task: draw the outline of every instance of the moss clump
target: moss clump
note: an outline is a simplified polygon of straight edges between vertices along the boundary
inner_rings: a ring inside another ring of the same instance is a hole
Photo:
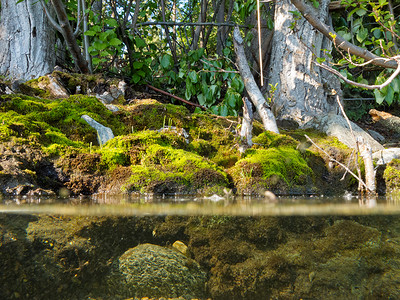
[[[132,131],[136,131],[148,129],[157,130],[165,126],[174,126],[180,128],[184,128],[188,119],[189,111],[185,107],[168,104],[166,105],[162,104],[155,100],[149,99],[139,100],[134,104],[129,105],[124,108],[125,111],[124,122]]]
[[[298,146],[299,142],[287,135],[283,134],[278,134],[268,131],[266,131],[253,138],[253,142],[256,144],[265,148],[271,148],[282,147],[295,148]]]
[[[190,146],[191,146],[192,151],[208,158],[220,166],[226,168],[232,167],[240,158],[240,154],[238,148],[239,139],[236,133],[237,122],[226,118],[203,114],[193,114],[190,123],[189,134],[192,139]]]
[[[45,99],[40,99],[23,95],[1,95],[0,116],[0,140],[6,141],[13,137],[18,137],[28,141],[40,143],[44,147],[49,147],[56,144],[64,146],[79,147],[85,147],[84,143],[97,143],[97,132],[86,123],[80,116],[87,114],[97,121],[110,127],[116,135],[125,133],[125,126],[108,110],[96,98],[79,95],[72,96],[68,99],[56,100],[52,101]],[[53,146],[51,152],[58,148]]]
[[[289,136],[277,134],[270,132],[264,132],[253,139],[256,147],[245,152],[244,158],[240,159],[229,171],[239,192],[247,194],[262,193],[266,190],[273,190],[279,193],[285,193],[296,188],[300,188],[301,192],[305,193],[307,184],[312,176],[312,171],[303,157],[301,152],[296,149],[298,142]]]
[[[200,188],[217,185],[228,186],[228,180],[225,173],[215,164],[193,153],[180,149],[175,149],[169,146],[165,146],[154,144],[149,146],[143,151],[140,165],[132,165],[132,174],[125,188],[130,191],[153,192],[160,192],[160,187],[166,193],[174,193],[180,190],[192,191],[194,193]]]
[[[383,177],[385,181],[386,185],[386,188],[390,191],[400,190],[400,160],[398,159],[393,159],[387,166],[384,172]]]
[[[250,150],[246,152],[246,157],[238,161],[233,168],[229,170],[237,187],[239,192],[248,194],[257,193],[271,189],[279,191],[283,193],[296,186],[305,186],[313,172],[309,167],[299,151],[289,148],[281,148],[276,148]]]

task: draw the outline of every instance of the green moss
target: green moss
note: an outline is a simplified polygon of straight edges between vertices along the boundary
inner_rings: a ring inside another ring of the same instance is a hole
[[[386,188],[390,191],[396,190],[400,190],[400,160],[398,159],[393,159],[387,166],[384,172],[383,177],[385,181],[386,185]]]
[[[280,192],[283,192],[296,186],[305,186],[312,175],[312,171],[298,150],[294,149],[295,143],[290,137],[277,135],[269,133],[264,133],[254,139],[262,143],[259,144],[269,146],[273,143],[285,145],[272,148],[264,149],[250,149],[245,153],[245,157],[237,162],[229,171],[239,192],[252,193],[258,193],[270,189]]]
[[[184,128],[187,122],[189,113],[185,107],[168,104],[166,105],[162,104],[155,100],[149,99],[137,101],[137,103],[124,107],[125,113],[124,121],[128,128],[132,129],[132,131],[137,131],[147,129],[157,130],[165,126],[174,126],[180,128]]]
[[[155,184],[167,181],[176,187],[176,185],[183,185],[193,189],[194,193],[199,188],[216,185],[227,186],[228,182],[226,174],[215,164],[193,153],[180,149],[175,149],[169,146],[163,146],[154,144],[147,147],[142,155],[141,164],[132,166],[132,175],[126,187],[128,190],[141,191],[147,190]]]
[[[51,101],[23,95],[2,95],[0,109],[0,140],[6,141],[14,137],[21,138],[31,142],[40,143],[46,152],[56,155],[56,151],[66,147],[88,147],[91,142],[93,144],[97,143],[97,132],[86,123],[81,117],[83,114],[87,114],[97,121],[110,127],[116,135],[125,133],[125,126],[106,108],[96,98],[79,95],[72,96],[68,99],[56,100]],[[52,146],[55,144],[61,145],[59,146]]]
[[[268,131],[266,131],[253,138],[253,142],[265,148],[285,147],[294,148],[294,149],[298,146],[299,142],[295,140],[291,137],[287,135],[282,134],[278,134]]]

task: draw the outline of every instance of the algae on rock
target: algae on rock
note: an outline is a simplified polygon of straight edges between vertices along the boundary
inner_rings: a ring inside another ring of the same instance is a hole
[[[168,297],[203,298],[206,294],[206,273],[202,271],[198,263],[188,258],[178,251],[151,244],[143,244],[133,248],[129,249],[118,258],[113,267],[108,282],[112,296],[117,298],[136,297]]]

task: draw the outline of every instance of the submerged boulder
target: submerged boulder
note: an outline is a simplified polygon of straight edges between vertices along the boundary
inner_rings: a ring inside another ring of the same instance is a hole
[[[149,244],[143,244],[128,250],[118,258],[114,264],[112,274],[108,281],[110,294],[119,297],[182,297],[201,298],[205,296],[206,278],[206,273],[202,271],[198,263],[188,258],[178,251],[155,245]]]

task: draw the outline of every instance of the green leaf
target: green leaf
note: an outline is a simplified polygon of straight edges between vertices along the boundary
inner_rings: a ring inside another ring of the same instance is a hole
[[[146,45],[146,44],[144,40],[139,37],[135,37],[135,43],[138,48],[141,49],[147,46]]]
[[[141,76],[140,76],[137,74],[133,74],[132,79],[132,81],[136,84],[141,80]]]
[[[365,10],[366,9],[360,8],[356,10],[356,14],[361,17],[362,16],[366,14],[368,12]]]
[[[133,68],[136,69],[141,69],[143,66],[143,62],[135,61],[133,64]]]
[[[374,93],[376,101],[378,104],[382,104],[385,99],[385,95],[383,95],[377,88],[375,91],[374,89]]]
[[[186,100],[190,100],[192,94],[191,93],[189,89],[187,88],[186,87],[185,96]]]
[[[96,34],[96,32],[91,30],[87,30],[84,34],[88,36],[95,36]]]
[[[95,56],[92,60],[92,63],[95,65],[99,64],[101,61],[101,59],[96,57]]]
[[[326,58],[317,57],[316,60],[319,64],[321,64],[326,61]]]
[[[319,7],[320,3],[316,0],[311,0],[313,1],[313,5],[317,10]]]
[[[228,97],[228,103],[230,107],[235,108],[236,106],[236,99],[235,94],[230,94]]]
[[[101,32],[102,30],[100,26],[98,25],[94,25],[96,26],[92,26],[91,29],[93,31],[97,32]]]
[[[196,72],[195,71],[191,71],[190,73],[189,71],[188,77],[191,81],[191,82],[195,84],[196,83],[198,82],[198,76]]]
[[[98,50],[104,50],[107,46],[107,44],[100,41],[96,41],[93,43],[93,47]]]
[[[117,20],[113,19],[107,19],[106,18],[105,23],[112,27],[117,27],[118,25],[118,24]]]
[[[364,28],[362,28],[357,32],[356,39],[361,43],[367,38],[368,34],[368,29]]]
[[[109,36],[111,32],[109,31],[104,32],[100,33],[99,38],[100,40],[105,42],[106,40],[107,42],[108,36]]]
[[[390,106],[393,102],[394,98],[394,91],[392,86],[390,84],[388,87],[388,92],[385,98],[385,100]]]
[[[172,64],[172,56],[168,54],[165,54],[162,58],[160,64],[161,62],[161,66],[165,69],[169,68]]]
[[[199,104],[204,106],[206,103],[206,98],[202,93],[197,96],[198,102]]]
[[[122,44],[122,41],[117,38],[112,38],[108,43],[112,46],[116,46]]]

